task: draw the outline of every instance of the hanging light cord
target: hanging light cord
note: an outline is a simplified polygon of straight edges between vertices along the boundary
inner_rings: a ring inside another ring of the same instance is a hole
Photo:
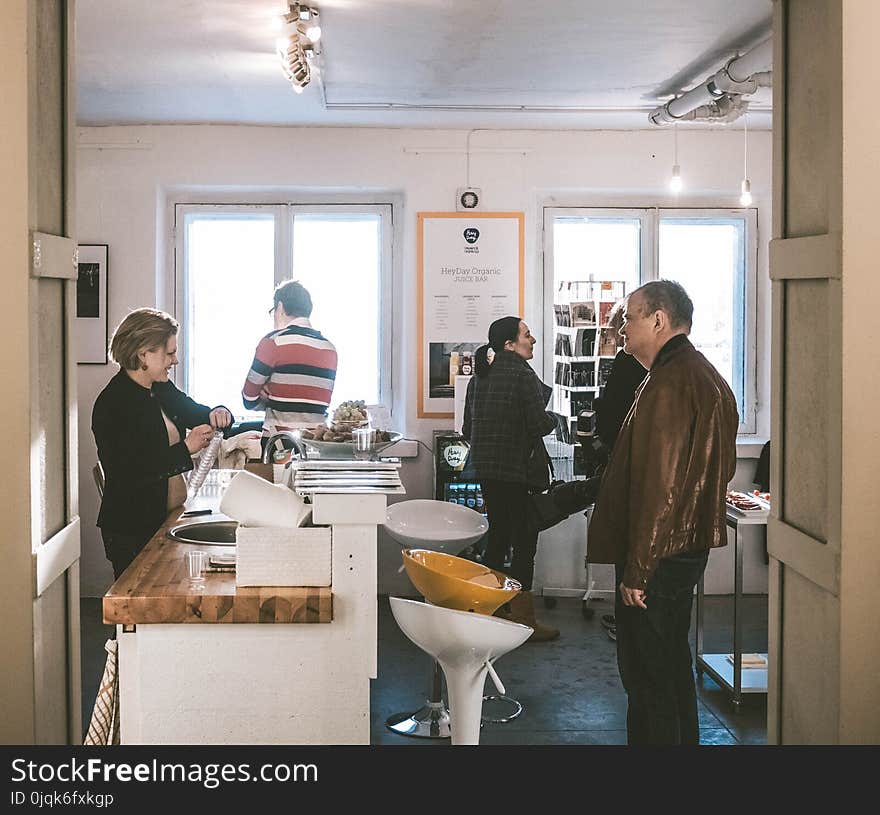
[[[673,166],[678,166],[678,155],[677,134],[677,130],[678,124],[677,122],[673,124],[674,141],[674,145]]]
[[[744,165],[743,178],[748,179],[747,163],[748,153],[748,137],[747,114],[743,116],[744,122]]]

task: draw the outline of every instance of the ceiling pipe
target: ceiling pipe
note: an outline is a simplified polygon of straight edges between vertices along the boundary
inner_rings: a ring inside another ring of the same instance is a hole
[[[688,116],[694,111],[728,97],[755,93],[759,83],[752,75],[769,67],[772,62],[772,39],[769,38],[747,53],[732,59],[722,68],[696,87],[650,112],[649,120],[652,124],[660,126],[687,119],[695,119],[696,115]]]
[[[717,100],[705,105],[700,106],[686,113],[674,121],[678,122],[691,121],[722,123],[730,123],[736,120],[745,113],[748,108],[748,103],[739,96],[734,97],[725,95]]]

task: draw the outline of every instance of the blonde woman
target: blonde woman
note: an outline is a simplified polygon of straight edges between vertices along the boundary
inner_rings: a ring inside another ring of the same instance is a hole
[[[97,524],[101,531],[106,553],[117,579],[164,522],[170,509],[183,504],[186,497],[186,486],[181,474],[193,468],[192,456],[208,445],[215,429],[229,426],[233,420],[230,411],[221,405],[213,409],[195,402],[169,381],[169,371],[176,364],[178,323],[168,314],[154,309],[142,308],[131,312],[115,329],[109,352],[120,369],[98,396],[92,412],[92,428],[100,461],[105,473],[105,487]]]

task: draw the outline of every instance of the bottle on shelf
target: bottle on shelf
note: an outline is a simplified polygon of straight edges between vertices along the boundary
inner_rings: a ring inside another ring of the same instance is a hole
[[[473,352],[465,351],[461,353],[461,374],[465,376],[469,376],[473,374]]]
[[[476,509],[476,485],[471,483],[467,485],[466,494],[466,506],[471,509]]]

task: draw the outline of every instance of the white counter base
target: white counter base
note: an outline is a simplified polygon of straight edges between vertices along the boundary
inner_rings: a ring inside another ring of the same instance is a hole
[[[376,517],[384,519],[385,495],[371,496],[366,508],[362,496],[352,496],[351,507],[344,496],[332,496],[332,566],[333,622],[322,624],[138,624],[131,633],[118,626],[121,733],[122,744],[370,744],[369,680],[377,676]],[[316,501],[315,515],[327,516],[328,512]],[[365,522],[366,509],[373,523]]]

